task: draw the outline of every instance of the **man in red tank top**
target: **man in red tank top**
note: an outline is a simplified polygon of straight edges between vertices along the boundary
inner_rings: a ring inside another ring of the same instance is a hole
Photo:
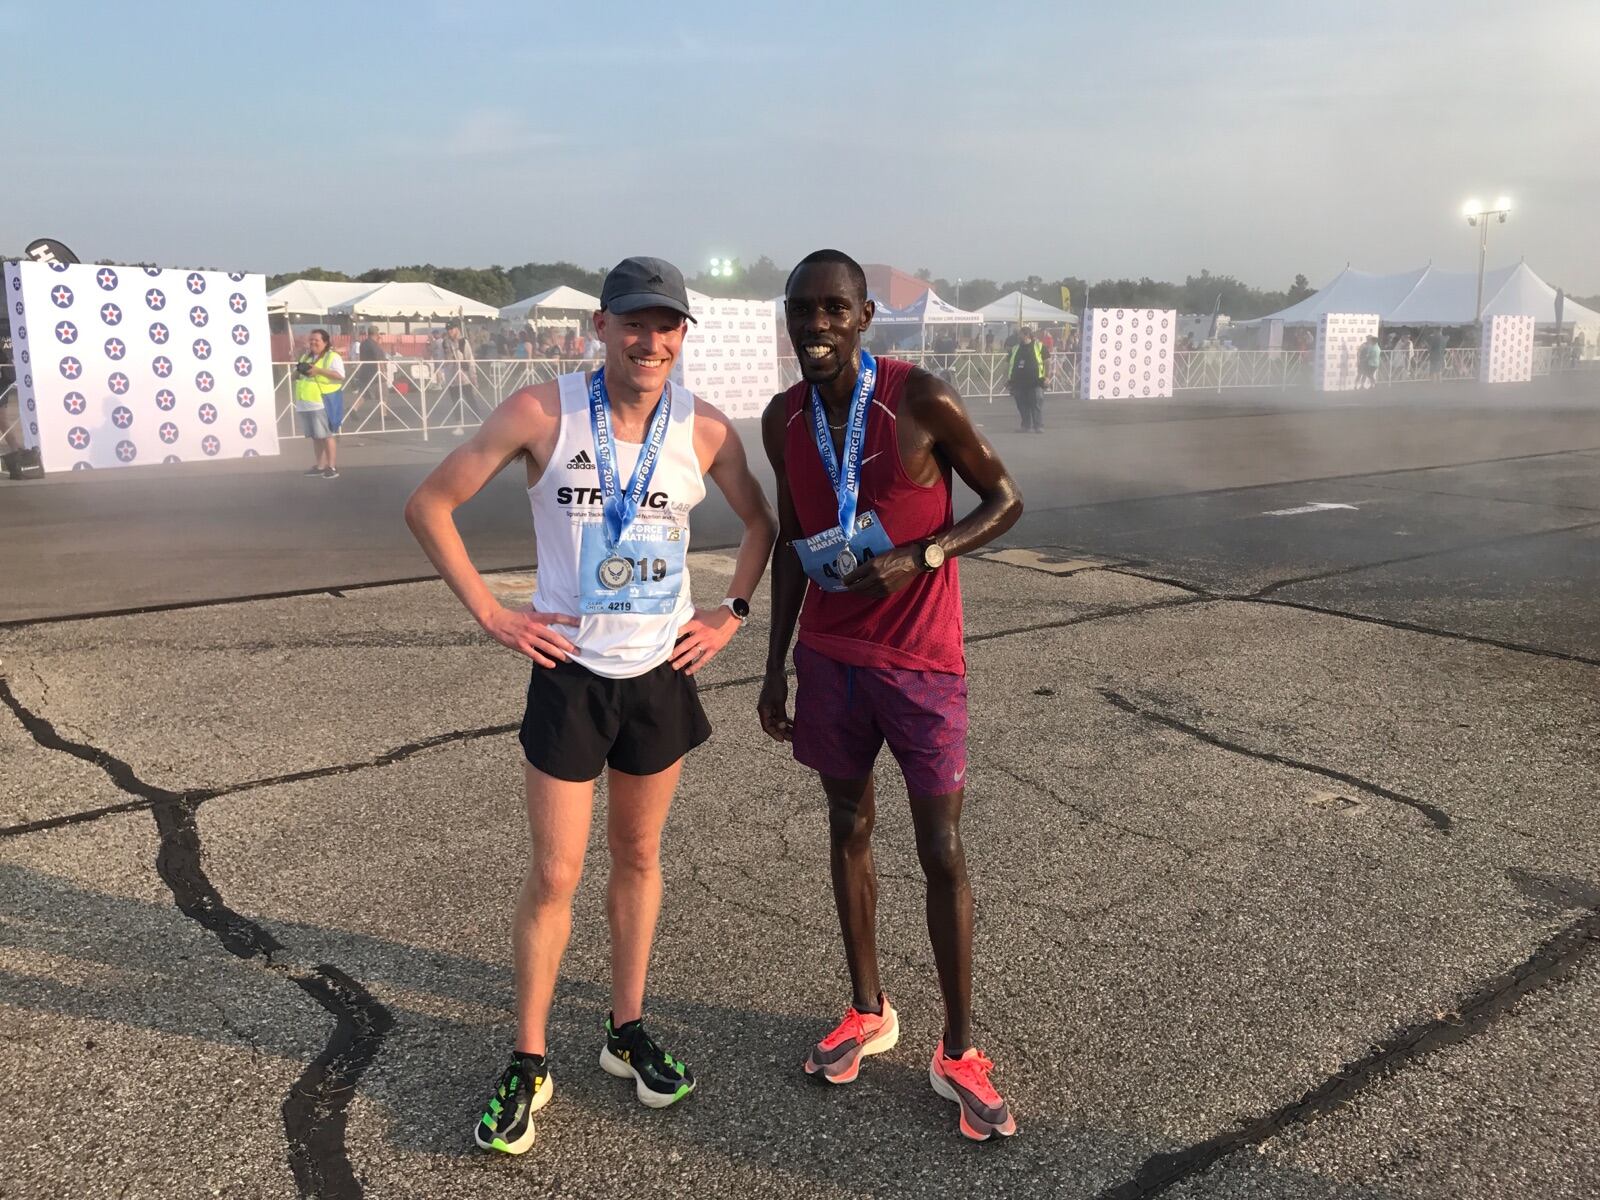
[[[831,873],[853,993],[843,1021],[808,1052],[804,1070],[839,1085],[856,1079],[861,1058],[891,1049],[900,1036],[897,1016],[880,987],[875,938],[876,884],[870,841],[875,817],[874,762],[886,741],[905,775],[925,884],[927,920],[945,1009],[945,1027],[930,1064],[930,1083],[941,1096],[960,1105],[960,1132],[976,1140],[1015,1133],[1015,1120],[990,1080],[991,1062],[971,1042],[972,901],[959,829],[966,764],[967,714],[961,600],[955,557],[985,545],[1011,527],[1023,511],[1020,493],[992,447],[974,427],[956,392],[938,377],[902,361],[871,359],[860,344],[874,312],[861,266],[838,250],[821,250],[800,261],[786,287],[787,330],[800,359],[802,382],[775,397],[763,416],[763,438],[777,478],[780,537],[773,556],[772,619],[766,676],[758,707],[763,729],[775,739],[792,742],[796,759],[818,771],[828,803]],[[953,471],[981,498],[976,510],[955,522],[950,498]],[[797,624],[795,711],[789,718],[786,661]]]

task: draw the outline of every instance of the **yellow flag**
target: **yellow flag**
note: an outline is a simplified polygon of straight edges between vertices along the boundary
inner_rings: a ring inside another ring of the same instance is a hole
[[[1060,287],[1061,301],[1061,307],[1065,310],[1071,311],[1071,292],[1068,286],[1064,285]]]

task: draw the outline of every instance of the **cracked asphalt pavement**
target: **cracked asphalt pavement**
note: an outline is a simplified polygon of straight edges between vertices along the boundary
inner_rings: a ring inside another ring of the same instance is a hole
[[[646,1010],[664,1042],[696,1067],[700,1089],[673,1110],[648,1112],[595,1064],[607,995],[604,843],[592,845],[552,1024],[553,1102],[531,1153],[515,1161],[474,1151],[469,1129],[506,1053],[513,1021],[508,929],[525,847],[516,726],[527,668],[475,630],[427,573],[398,520],[399,500],[450,444],[370,440],[345,447],[337,486],[300,480],[294,443],[283,460],[0,486],[0,1006],[0,1197],[465,1197],[506,1195],[913,1196],[962,1185],[1006,1196],[1273,1200],[1591,1197],[1600,1174],[1600,608],[1600,376],[1507,388],[1394,389],[1370,400],[1270,394],[1050,408],[1044,437],[1018,435],[998,407],[976,413],[1021,483],[1030,510],[1003,543],[963,563],[973,727],[965,836],[977,898],[977,1028],[1022,1127],[1008,1144],[968,1145],[926,1079],[940,1020],[910,821],[890,759],[880,761],[880,954],[904,1035],[849,1088],[816,1087],[798,1061],[848,998],[828,880],[824,809],[816,783],[755,726],[765,607],[700,680],[716,735],[689,759],[663,847],[667,889]],[[505,597],[527,596],[534,557],[523,498],[499,485],[467,514],[468,541]],[[708,501],[692,561],[696,595],[714,604],[729,577],[729,514]]]

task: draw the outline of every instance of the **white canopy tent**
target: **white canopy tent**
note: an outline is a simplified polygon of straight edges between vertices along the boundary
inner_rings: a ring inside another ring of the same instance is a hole
[[[366,293],[330,306],[328,315],[347,316],[358,319],[386,319],[437,320],[459,317],[495,318],[500,314],[497,308],[428,283],[418,282],[390,282],[377,285]]]
[[[986,323],[1026,323],[1078,325],[1078,317],[1068,311],[1014,290],[977,310]]]
[[[939,297],[930,289],[910,305],[897,310],[879,306],[873,319],[873,325],[904,326],[953,325],[969,324],[981,325],[985,319],[979,313],[960,309]]]
[[[1294,305],[1260,320],[1282,320],[1286,326],[1313,324],[1325,313],[1377,313],[1385,324],[1418,326],[1474,324],[1477,298],[1477,275],[1472,272],[1448,272],[1429,266],[1408,272],[1386,276],[1347,268],[1322,289]],[[1483,316],[1532,315],[1539,327],[1554,328],[1556,290],[1521,262],[1485,272],[1483,287]],[[1600,315],[1568,298],[1563,302],[1562,327],[1600,327]]]
[[[538,322],[546,318],[570,318],[580,314],[587,316],[602,307],[599,299],[566,285],[561,285],[517,301],[499,310],[501,320]]]
[[[267,294],[269,311],[286,313],[291,316],[303,316],[326,317],[334,305],[345,303],[365,295],[381,285],[369,282],[322,281],[297,279]]]

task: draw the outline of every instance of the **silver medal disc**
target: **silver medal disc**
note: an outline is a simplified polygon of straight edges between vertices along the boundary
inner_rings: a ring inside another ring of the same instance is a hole
[[[836,559],[836,567],[841,579],[853,572],[858,567],[858,558],[848,546],[840,551]]]
[[[606,588],[614,590],[626,585],[633,577],[633,566],[631,561],[620,556],[610,556],[600,562],[597,573],[600,583]]]

